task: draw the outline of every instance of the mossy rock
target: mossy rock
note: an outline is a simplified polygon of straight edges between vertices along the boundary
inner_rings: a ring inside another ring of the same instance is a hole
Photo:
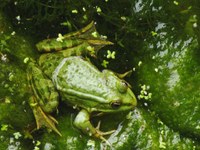
[[[138,57],[137,62],[141,61],[143,63],[137,69],[137,85],[138,93],[139,97],[141,97],[141,102],[144,104],[148,104],[148,107],[158,115],[164,123],[176,131],[178,131],[183,134],[191,137],[200,138],[200,124],[199,120],[200,116],[200,97],[199,93],[200,81],[200,63],[199,58],[200,54],[199,47],[196,36],[192,37],[183,35],[184,31],[176,32],[170,32],[169,28],[171,28],[170,26],[166,26],[161,29],[157,32],[158,35],[152,38],[147,39],[140,51]],[[152,94],[152,98],[150,99],[144,97],[142,93],[143,90],[142,87],[144,85],[151,88],[146,88],[145,91]],[[162,33],[167,33],[163,37]]]

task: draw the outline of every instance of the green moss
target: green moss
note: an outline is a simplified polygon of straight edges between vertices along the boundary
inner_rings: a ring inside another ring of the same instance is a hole
[[[152,96],[151,101],[146,100],[140,101],[143,103],[148,104],[149,108],[157,114],[165,124],[177,131],[187,136],[192,137],[199,138],[200,136],[199,123],[198,119],[200,116],[199,114],[200,108],[198,104],[200,100],[198,89],[200,83],[199,80],[200,74],[199,59],[199,46],[195,35],[186,35],[184,28],[181,28],[177,30],[169,30],[179,25],[172,22],[169,24],[165,23],[171,21],[166,19],[163,23],[157,22],[157,26],[154,28],[159,28],[157,32],[157,36],[153,38],[150,35],[143,44],[137,56],[141,58],[137,61],[141,61],[144,63],[138,68],[136,83],[139,90],[140,85],[146,84],[150,86],[149,92],[151,92]]]
[[[30,108],[27,103],[30,96],[29,87],[26,80],[26,63],[28,59],[35,58],[39,55],[35,50],[34,42],[49,37],[56,37],[58,33],[63,34],[82,27],[92,20],[96,20],[99,33],[107,35],[109,40],[115,43],[115,45],[107,48],[98,54],[99,65],[103,61],[107,55],[106,50],[111,50],[108,56],[116,59],[109,59],[109,68],[115,71],[124,72],[136,68],[131,79],[129,79],[135,93],[141,97],[138,101],[138,107],[127,116],[126,114],[112,114],[100,117],[92,118],[92,122],[96,125],[102,119],[102,125],[101,129],[104,131],[118,129],[115,133],[107,137],[113,148],[114,149],[177,149],[183,150],[192,149],[199,149],[199,143],[192,139],[199,138],[199,88],[199,56],[198,45],[196,35],[200,35],[194,27],[192,23],[199,23],[199,9],[195,3],[191,2],[177,2],[160,0],[148,1],[116,1],[93,1],[87,0],[81,1],[53,1],[29,0],[25,1],[17,0],[15,1],[4,1],[1,5],[2,10],[7,13],[7,17],[0,11],[0,53],[1,61],[0,66],[1,70],[0,75],[0,115],[1,129],[0,133],[1,137],[1,142],[0,149],[6,149],[10,144],[10,138],[19,133],[23,135],[14,141],[20,141],[20,149],[27,149],[27,145],[33,149],[50,147],[52,149],[90,149],[94,148],[99,149],[102,147],[109,149],[110,147],[101,143],[98,139],[94,139],[83,134],[73,126],[73,120],[78,112],[73,110],[65,105],[61,105],[58,114],[54,114],[55,118],[59,121],[58,128],[63,135],[62,137],[43,129],[34,132],[33,135],[34,140],[27,140],[22,137],[26,136],[31,136],[23,132],[28,127],[35,128],[35,121]],[[116,55],[110,53],[116,50]],[[104,61],[104,67],[108,63]],[[147,84],[149,88],[142,86]],[[97,36],[94,32],[92,36]],[[197,18],[193,17],[197,14]]]

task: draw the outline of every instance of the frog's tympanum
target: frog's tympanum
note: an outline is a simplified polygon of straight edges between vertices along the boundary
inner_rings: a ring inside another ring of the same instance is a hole
[[[55,125],[58,122],[49,114],[57,109],[60,100],[65,102],[69,105],[78,108],[79,112],[74,121],[74,125],[88,135],[96,137],[105,140],[103,136],[109,134],[113,133],[113,131],[103,132],[99,130],[99,126],[95,128],[91,123],[90,120],[91,115],[95,112],[100,113],[108,113],[124,111],[133,109],[136,105],[136,99],[128,84],[115,73],[109,70],[100,71],[91,63],[82,57],[84,55],[88,55],[95,56],[95,53],[101,48],[106,45],[111,45],[112,43],[103,38],[97,33],[93,21],[90,24],[78,31],[64,35],[54,39],[48,39],[38,43],[36,46],[39,51],[43,53],[37,62],[32,60],[28,62],[27,75],[33,97],[30,98],[30,105],[33,110],[38,130],[41,126],[45,126],[51,129],[60,135],[62,134],[57,129]]]

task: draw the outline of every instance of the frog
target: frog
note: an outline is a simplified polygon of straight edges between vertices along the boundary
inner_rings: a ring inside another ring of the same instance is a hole
[[[119,74],[107,69],[100,70],[89,61],[87,55],[96,58],[96,54],[102,47],[114,44],[98,34],[96,30],[94,21],[93,21],[85,27],[77,31],[62,35],[58,38],[46,39],[36,44],[37,50],[42,53],[38,60],[29,60],[27,67],[27,77],[29,84],[29,88],[32,94],[29,99],[29,103],[33,112],[36,122],[36,128],[39,129],[45,127],[56,132],[58,135],[63,136],[62,135],[56,126],[58,122],[51,114],[57,110],[60,102],[61,101],[72,107],[77,109],[78,113],[75,118],[73,124],[84,133],[90,136],[106,141],[105,136],[113,133],[115,130],[108,131],[104,132],[100,130],[100,121],[96,127],[94,127],[91,122],[91,117],[95,114],[99,114],[114,113],[131,110],[135,108],[137,104],[137,101],[135,96],[131,89],[131,86],[123,79],[128,73]]]

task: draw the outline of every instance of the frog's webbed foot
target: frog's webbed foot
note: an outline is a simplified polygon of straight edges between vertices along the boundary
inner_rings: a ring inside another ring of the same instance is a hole
[[[81,129],[82,131],[90,136],[92,136],[100,139],[109,145],[111,144],[103,137],[106,135],[113,134],[111,133],[115,132],[115,130],[107,131],[109,132],[104,132],[100,131],[100,121],[95,129],[95,126],[94,128],[90,121],[90,113],[86,110],[82,109],[78,114],[75,119],[74,124],[77,128]]]
[[[109,135],[115,132],[117,130],[112,130],[105,132],[100,131],[100,127],[101,121],[99,121],[97,127],[95,128],[97,133],[97,137],[98,135],[102,136]]]
[[[37,128],[38,129],[39,129],[44,126],[54,131],[61,136],[62,136],[61,134],[56,127],[55,124],[58,124],[57,120],[53,117],[51,115],[45,114],[45,113],[42,109],[37,103],[36,101],[35,103],[33,96],[30,101],[30,106],[32,107],[36,122]]]
[[[93,135],[98,138],[99,138],[103,141],[109,145],[112,145],[107,141],[109,140],[107,140],[102,136],[109,135],[115,132],[115,130],[112,130],[105,132],[100,131],[100,127],[101,121],[99,121],[97,127],[94,129],[96,129],[96,133]]]

